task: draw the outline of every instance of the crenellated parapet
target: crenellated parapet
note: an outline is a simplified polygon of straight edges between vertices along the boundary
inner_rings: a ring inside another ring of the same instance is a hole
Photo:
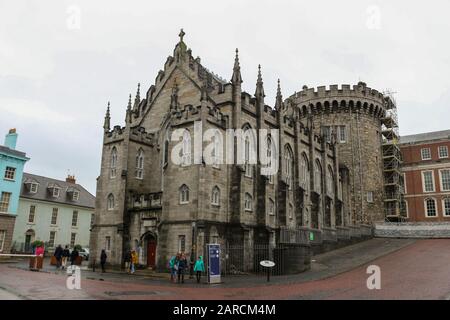
[[[186,123],[195,121],[199,121],[201,116],[201,107],[200,105],[196,106],[193,106],[189,104],[172,111],[171,117],[172,121],[172,125],[176,126],[179,125]]]
[[[265,105],[264,108],[264,112],[267,118],[273,118],[271,119],[276,120],[277,118],[277,113],[278,113],[276,109],[269,107],[271,106]]]
[[[155,133],[147,133],[144,127],[135,127],[131,129],[130,134],[130,140],[143,144],[151,146],[153,146],[157,143]]]
[[[328,89],[324,86],[317,87],[317,89],[304,86],[302,91],[296,93],[290,97],[295,107],[296,116],[303,118],[311,115],[326,114],[340,112],[352,112],[365,113],[377,118],[383,118],[386,113],[386,100],[384,95],[380,92],[374,89],[367,87],[364,82],[360,82],[356,85],[351,86],[344,83],[339,89],[339,85],[330,85]]]
[[[227,128],[229,124],[229,117],[221,112],[219,108],[215,106],[211,107],[208,106],[208,113],[209,117],[208,120],[223,128]]]
[[[124,139],[124,137],[125,127],[121,127],[120,125],[115,125],[112,130],[105,132],[104,139],[104,144],[108,144],[110,143],[119,141]]]

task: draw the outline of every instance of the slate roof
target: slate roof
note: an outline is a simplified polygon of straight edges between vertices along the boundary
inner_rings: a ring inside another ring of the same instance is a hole
[[[426,142],[430,141],[446,139],[450,139],[450,130],[442,130],[444,131],[439,131],[423,133],[411,135],[401,136],[400,139],[400,143],[402,144],[411,143]]]
[[[91,208],[95,208],[95,197],[79,184],[75,184],[64,181],[27,173],[24,172],[23,176],[20,196],[24,198],[32,199],[76,206]],[[25,182],[34,182],[39,184],[37,193],[31,193],[27,187]],[[53,197],[51,192],[48,188],[56,185],[56,186],[60,187],[59,197]],[[74,189],[79,190],[79,196],[78,201],[74,201],[71,196],[72,195],[66,191]]]

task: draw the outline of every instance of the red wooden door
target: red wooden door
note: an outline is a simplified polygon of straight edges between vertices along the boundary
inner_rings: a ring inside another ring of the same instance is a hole
[[[147,266],[150,267],[155,267],[156,261],[156,241],[154,240],[150,240],[148,241],[147,250]]]

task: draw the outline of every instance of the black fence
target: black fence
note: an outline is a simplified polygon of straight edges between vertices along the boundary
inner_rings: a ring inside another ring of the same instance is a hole
[[[222,276],[239,275],[267,275],[267,268],[261,266],[260,261],[267,260],[273,261],[275,265],[270,271],[272,275],[281,275],[289,273],[293,269],[300,269],[296,266],[291,264],[304,264],[304,258],[299,256],[299,247],[297,246],[282,244],[273,245],[265,244],[254,244],[250,246],[238,245],[229,245],[221,246],[220,254],[221,268]]]

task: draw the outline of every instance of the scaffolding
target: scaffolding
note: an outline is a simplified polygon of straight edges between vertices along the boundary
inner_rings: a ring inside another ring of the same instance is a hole
[[[386,221],[406,221],[406,209],[404,197],[404,182],[403,175],[401,171],[402,157],[399,146],[399,130],[396,103],[392,92],[386,91],[384,94],[384,105],[386,113],[382,120],[382,141],[384,184],[384,195],[385,217]]]

